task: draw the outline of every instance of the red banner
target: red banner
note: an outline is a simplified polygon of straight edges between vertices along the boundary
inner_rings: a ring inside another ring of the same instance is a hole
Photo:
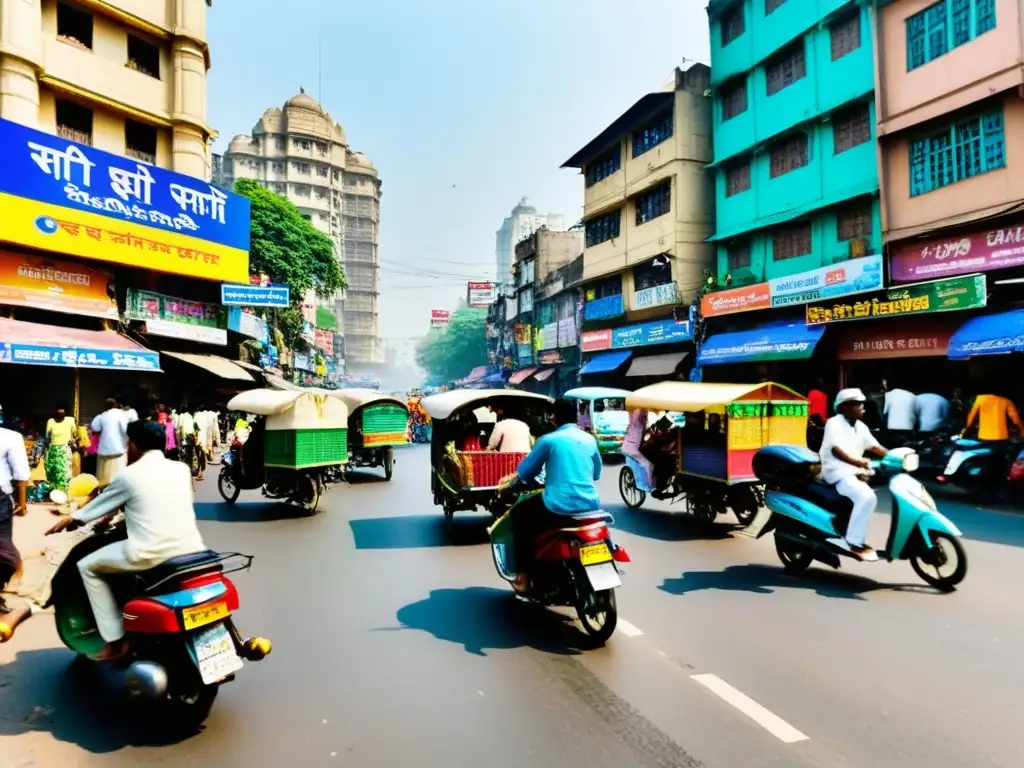
[[[769,308],[771,304],[769,283],[758,283],[753,285],[709,293],[702,297],[701,310],[703,317],[711,317],[740,312]]]
[[[987,230],[969,234],[905,243],[894,248],[890,263],[891,280],[899,282],[912,282],[973,273],[1024,265],[1024,226],[1017,225]]]
[[[611,329],[602,329],[604,330],[586,331],[580,335],[581,346],[582,352],[590,352],[610,349],[612,345],[612,333]]]
[[[841,360],[855,360],[924,357],[946,357],[950,338],[959,322],[933,323],[911,323],[907,322],[850,324],[844,327],[837,339],[837,357]]]

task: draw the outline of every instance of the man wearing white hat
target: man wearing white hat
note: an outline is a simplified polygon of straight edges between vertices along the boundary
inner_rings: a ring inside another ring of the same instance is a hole
[[[858,387],[840,390],[835,401],[836,414],[826,422],[820,454],[823,480],[829,484],[834,484],[837,492],[854,502],[845,538],[828,539],[830,543],[853,552],[864,560],[877,561],[877,553],[865,542],[871,515],[877,504],[876,494],[865,481],[870,463],[864,456],[866,452],[881,457],[889,452],[879,444],[863,421],[866,397]]]

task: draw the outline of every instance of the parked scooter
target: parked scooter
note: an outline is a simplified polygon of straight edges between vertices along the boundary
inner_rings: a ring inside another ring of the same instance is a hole
[[[617,622],[617,608],[614,590],[622,584],[617,564],[631,561],[625,549],[612,543],[608,526],[612,521],[612,516],[601,510],[567,518],[565,527],[548,530],[538,536],[532,546],[532,558],[529,572],[518,572],[514,559],[514,546],[510,517],[504,515],[489,529],[494,563],[499,575],[511,584],[516,593],[530,601],[545,606],[567,606],[575,608],[584,631],[598,644],[603,645],[613,635]],[[541,490],[525,490],[520,486],[520,494],[512,509]]]
[[[160,720],[174,727],[196,728],[207,718],[221,685],[234,679],[244,660],[261,661],[273,648],[267,638],[242,638],[231,616],[239,607],[238,591],[225,574],[249,568],[253,557],[235,553],[225,554],[208,551],[174,558],[148,571],[107,576],[123,610],[124,627],[131,651],[121,664],[130,696],[162,704]],[[51,596],[47,604],[53,606],[57,633],[66,647],[85,657],[93,657],[103,646],[77,564],[83,557],[111,543],[127,539],[124,521],[105,529],[101,526],[74,546],[51,579]]]
[[[1019,440],[997,441],[981,441],[976,439],[952,437],[945,466],[936,478],[938,483],[977,495],[990,497],[1005,493],[1008,489],[1013,465],[1021,454],[1024,443]]]
[[[758,534],[759,538],[774,530],[777,553],[786,570],[793,573],[802,573],[816,560],[839,569],[842,556],[860,560],[856,554],[828,540],[844,537],[853,503],[834,488],[815,479],[820,471],[819,456],[799,446],[774,445],[759,449],[753,460],[754,472],[767,485],[766,504],[772,514]],[[872,470],[889,475],[889,489],[893,502],[886,547],[877,556],[888,561],[907,559],[920,578],[943,591],[952,591],[967,575],[967,558],[959,539],[961,531],[940,513],[934,500],[921,483],[908,474],[917,469],[917,456],[910,448],[892,450],[887,456],[872,462]]]

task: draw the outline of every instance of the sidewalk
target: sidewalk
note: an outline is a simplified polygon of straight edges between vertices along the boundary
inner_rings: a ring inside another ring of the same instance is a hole
[[[42,556],[46,546],[45,533],[56,521],[57,517],[50,511],[57,507],[51,503],[28,504],[28,514],[23,517],[14,517],[14,543],[18,547],[27,571],[31,560]],[[5,590],[9,593],[18,593],[20,579],[16,577]]]

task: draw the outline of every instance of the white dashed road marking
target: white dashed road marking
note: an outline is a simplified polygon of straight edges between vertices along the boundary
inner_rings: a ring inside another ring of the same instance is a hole
[[[698,674],[690,676],[696,681],[747,716],[759,725],[785,743],[792,743],[806,740],[810,738],[758,703],[713,674]]]
[[[617,629],[627,636],[632,637],[642,636],[644,632],[633,624],[625,620],[620,618],[617,624]]]

